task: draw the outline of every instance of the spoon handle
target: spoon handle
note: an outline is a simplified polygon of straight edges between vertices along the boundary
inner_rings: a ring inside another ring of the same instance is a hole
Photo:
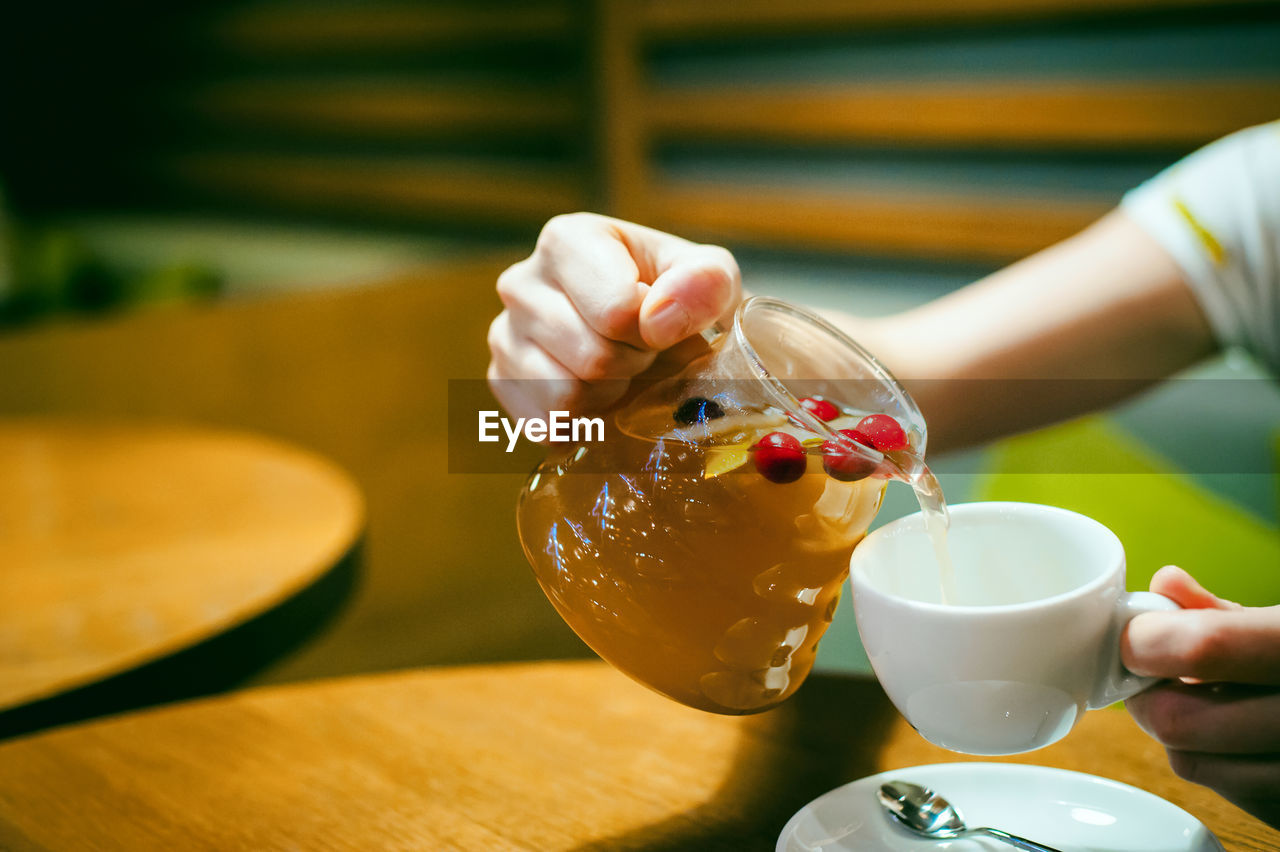
[[[973,833],[980,833],[997,838],[1014,847],[1032,852],[1062,852],[1056,849],[997,829],[984,827],[972,829]]]

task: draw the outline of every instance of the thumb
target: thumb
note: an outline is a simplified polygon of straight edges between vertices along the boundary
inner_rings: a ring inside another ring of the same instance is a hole
[[[1242,608],[1239,604],[1221,599],[1205,589],[1189,573],[1177,566],[1168,565],[1161,568],[1152,578],[1150,585],[1151,591],[1168,597],[1185,609],[1214,609],[1233,610]]]
[[[737,263],[728,251],[717,246],[690,244],[670,259],[670,263],[655,279],[641,306],[639,321],[640,333],[646,345],[654,349],[665,349],[731,315],[741,298],[741,282]]]

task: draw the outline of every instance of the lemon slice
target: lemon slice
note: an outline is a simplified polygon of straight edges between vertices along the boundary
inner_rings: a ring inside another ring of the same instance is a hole
[[[768,432],[787,426],[789,421],[784,414],[774,411],[731,414],[698,424],[697,428],[705,438],[720,444],[726,448],[739,444],[746,446]]]
[[[750,448],[745,444],[714,447],[706,449],[706,464],[704,472],[704,478],[713,478],[736,469],[740,467],[748,461],[750,454]]]

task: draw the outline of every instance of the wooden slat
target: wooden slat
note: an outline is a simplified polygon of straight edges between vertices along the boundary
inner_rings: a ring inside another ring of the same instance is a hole
[[[219,124],[350,135],[381,134],[421,137],[481,131],[512,131],[569,134],[579,126],[578,106],[569,91],[528,86],[445,87],[419,83],[340,81],[273,82],[257,81],[216,84],[185,97],[177,109]]]
[[[559,1],[479,6],[456,5],[445,7],[411,3],[349,4],[330,6],[294,2],[258,4],[231,10],[211,23],[209,30],[212,40],[221,46],[252,54],[329,54],[335,52],[357,53],[461,45],[483,46],[496,42],[535,42],[568,38],[575,24],[568,2]]]
[[[674,182],[658,187],[651,199],[652,224],[681,234],[737,247],[748,244],[787,249],[822,250],[984,261],[1007,261],[1026,255],[1074,233],[1106,212],[1113,202],[1105,199],[1049,199],[908,193],[892,195],[866,192],[832,193],[775,186]]]
[[[648,115],[658,132],[666,136],[808,142],[888,142],[912,144],[1093,146],[1183,146],[1201,144],[1242,127],[1274,119],[1280,112],[1280,81],[1262,80],[1138,82],[1049,81],[895,82],[841,86],[770,87],[752,90],[729,86],[654,93]]]
[[[593,0],[594,17],[590,47],[592,114],[595,120],[595,155],[599,186],[597,194],[602,208],[622,218],[643,218],[650,179],[648,128],[644,119],[643,105],[644,87],[635,0]]]
[[[654,38],[674,39],[726,35],[743,35],[826,31],[832,28],[863,29],[892,26],[979,23],[1087,16],[1103,13],[1152,12],[1205,8],[1276,6],[1275,0],[1242,0],[1233,3],[1220,0],[967,0],[961,3],[954,0],[794,0],[783,2],[772,0],[647,0],[642,7],[645,33]]]
[[[535,224],[558,213],[585,207],[585,193],[578,175],[566,170],[464,161],[392,161],[220,153],[197,153],[161,160],[156,169],[165,177],[214,195],[290,207],[356,213],[382,218],[401,217],[447,218],[499,223]]]

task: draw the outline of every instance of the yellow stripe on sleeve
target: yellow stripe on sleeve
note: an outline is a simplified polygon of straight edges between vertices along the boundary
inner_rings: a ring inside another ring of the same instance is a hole
[[[1221,265],[1227,260],[1227,252],[1217,238],[1199,222],[1182,199],[1176,197],[1172,202],[1175,208],[1199,239],[1216,265]]]

